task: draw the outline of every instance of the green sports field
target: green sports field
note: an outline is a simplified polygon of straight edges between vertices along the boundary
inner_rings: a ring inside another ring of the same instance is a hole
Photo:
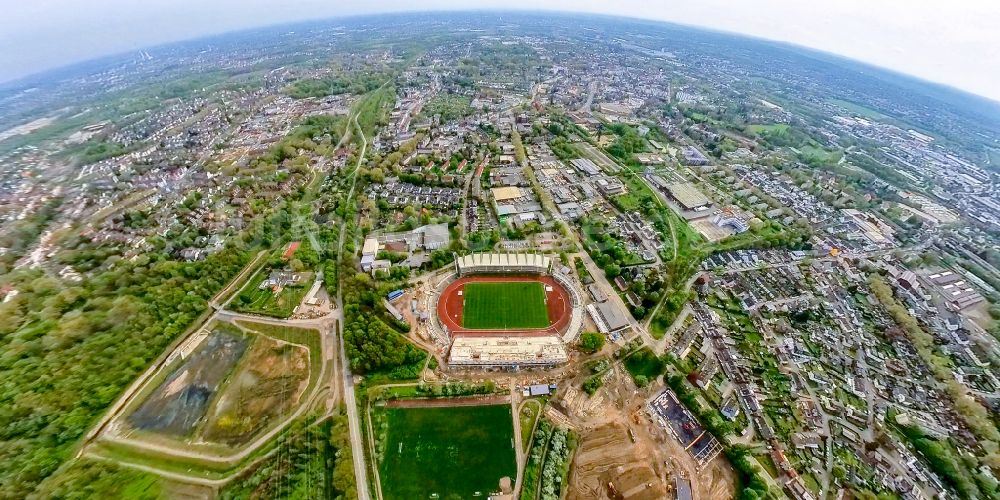
[[[464,284],[464,294],[463,327],[470,329],[509,329],[544,328],[550,325],[546,304],[544,287],[541,282],[533,281],[529,282],[475,282]]]
[[[514,482],[517,471],[513,441],[513,422],[510,404],[501,405],[422,408],[390,408],[376,410],[387,428],[384,435],[384,454],[378,469],[385,500],[438,498],[449,499],[486,498],[490,493],[498,490],[500,479],[507,476]]]

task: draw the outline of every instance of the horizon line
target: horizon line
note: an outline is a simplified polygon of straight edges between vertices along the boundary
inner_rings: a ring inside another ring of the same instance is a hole
[[[786,50],[805,51],[813,54],[799,54],[805,56],[824,56],[838,59],[842,62],[860,65],[889,74],[907,78],[921,83],[984,100],[1000,108],[1000,97],[992,97],[955,85],[887,67],[834,52],[793,42],[722,29],[669,20],[596,12],[541,8],[534,9],[471,8],[422,10],[416,9],[398,9],[365,13],[321,17],[268,24],[261,24],[185,38],[174,39],[126,50],[108,52],[67,63],[55,65],[41,70],[7,79],[0,79],[0,87],[11,87],[48,74],[71,69],[78,66],[148,50],[162,48],[185,43],[204,41],[236,34],[311,24],[410,14],[446,15],[484,13],[501,14],[546,14],[550,16],[591,17],[666,25],[774,45]]]

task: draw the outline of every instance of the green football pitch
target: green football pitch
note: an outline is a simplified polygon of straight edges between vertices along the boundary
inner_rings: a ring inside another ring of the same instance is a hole
[[[379,465],[382,492],[386,500],[404,500],[437,498],[441,500],[483,498],[497,490],[502,477],[516,478],[517,468],[514,448],[512,411],[509,404],[502,405],[424,408],[388,408],[375,411],[382,412],[384,448]]]
[[[464,284],[464,295],[463,327],[470,329],[510,329],[545,328],[550,324],[545,301],[545,291],[542,282],[532,281],[528,282],[475,282]]]

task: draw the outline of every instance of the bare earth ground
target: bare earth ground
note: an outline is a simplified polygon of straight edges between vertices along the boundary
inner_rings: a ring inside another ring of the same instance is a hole
[[[580,436],[580,445],[574,457],[569,480],[568,500],[599,499],[651,499],[674,498],[674,483],[677,476],[691,479],[694,499],[699,500],[713,500],[733,498],[735,474],[723,458],[718,458],[699,471],[693,459],[676,440],[649,418],[644,405],[647,398],[661,390],[660,386],[638,389],[624,370],[619,365],[608,372],[603,387],[593,396],[589,397],[578,389],[584,378],[570,382],[552,406],[563,412],[573,421]]]
[[[626,427],[621,421],[613,421],[592,429],[580,429],[581,441],[575,456],[570,477],[568,500],[629,498],[638,500],[666,498],[666,490],[662,472],[653,469],[660,464],[647,459],[652,453],[648,443],[631,443]]]
[[[163,498],[182,500],[207,500],[215,498],[216,494],[213,488],[207,486],[187,484],[173,481],[163,480],[161,493]]]
[[[204,433],[207,440],[238,444],[243,443],[274,418],[285,415],[297,404],[309,381],[308,363],[310,351],[302,346],[285,343],[262,335],[253,343],[244,365],[224,391],[210,416]]]

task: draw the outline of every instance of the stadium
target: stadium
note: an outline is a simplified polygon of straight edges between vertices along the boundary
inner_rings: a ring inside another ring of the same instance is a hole
[[[583,320],[579,293],[569,277],[553,269],[551,258],[536,254],[508,254],[490,253],[456,257],[454,272],[440,282],[435,307],[435,324],[450,341],[449,364],[460,366],[502,368],[553,366],[568,360],[564,344],[573,340],[578,333]]]

